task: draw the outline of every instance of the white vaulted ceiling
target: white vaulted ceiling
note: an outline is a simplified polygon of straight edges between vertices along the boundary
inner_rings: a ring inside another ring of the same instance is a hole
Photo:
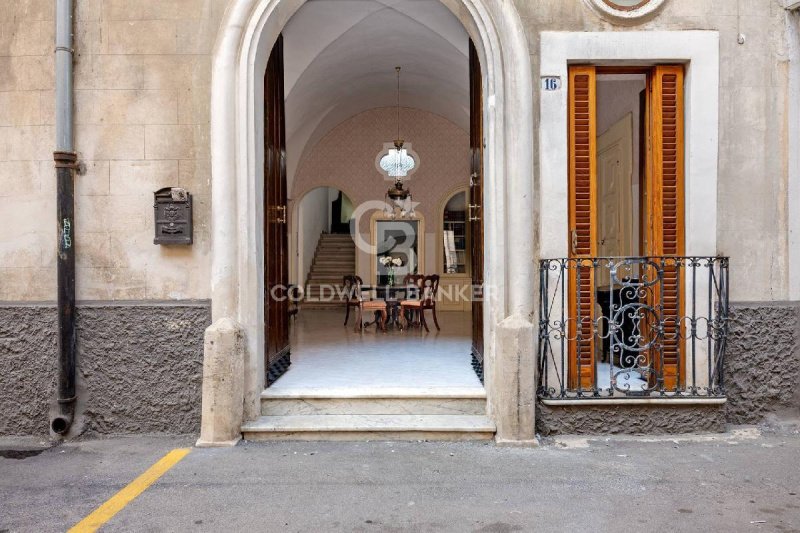
[[[309,0],[292,18],[283,31],[284,45],[288,174],[292,179],[302,153],[343,120],[368,109],[396,105],[396,83],[395,66],[401,66],[401,105],[437,113],[465,129],[469,129],[468,36],[458,20],[439,0]]]

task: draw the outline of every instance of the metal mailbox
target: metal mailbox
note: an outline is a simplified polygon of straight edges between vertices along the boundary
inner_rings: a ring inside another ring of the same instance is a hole
[[[154,192],[155,235],[153,244],[182,244],[189,245],[193,243],[192,202],[192,195],[182,188],[167,187]]]

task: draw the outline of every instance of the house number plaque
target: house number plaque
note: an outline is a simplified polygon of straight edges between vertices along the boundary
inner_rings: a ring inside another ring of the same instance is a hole
[[[556,91],[561,89],[561,78],[558,76],[542,76],[542,90],[547,91]]]

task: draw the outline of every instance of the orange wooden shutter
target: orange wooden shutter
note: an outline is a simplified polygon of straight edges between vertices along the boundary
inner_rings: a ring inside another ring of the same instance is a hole
[[[652,78],[652,138],[651,223],[649,229],[650,254],[658,256],[684,256],[684,240],[684,77],[683,66],[677,65],[655,66]],[[664,266],[664,280],[657,298],[662,307],[662,316],[664,323],[663,355],[661,362],[665,389],[670,390],[683,383],[683,344],[680,333],[682,326],[678,318],[682,315],[682,300],[684,283],[679,266],[676,262],[667,260]]]
[[[591,66],[576,66],[569,69],[569,230],[568,240],[571,258],[579,259],[586,258],[577,268],[570,268],[569,287],[569,316],[573,318],[569,328],[569,338],[574,340],[569,343],[569,384],[571,388],[590,388],[594,386],[594,322],[595,314],[594,273],[588,258],[596,257],[596,161],[597,157],[596,138],[596,69]]]

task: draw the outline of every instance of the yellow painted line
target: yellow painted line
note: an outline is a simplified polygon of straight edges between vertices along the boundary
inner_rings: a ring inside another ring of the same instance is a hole
[[[190,452],[191,448],[173,449],[146,471],[117,493],[68,531],[68,533],[82,533],[95,532],[132,501],[136,498]]]

